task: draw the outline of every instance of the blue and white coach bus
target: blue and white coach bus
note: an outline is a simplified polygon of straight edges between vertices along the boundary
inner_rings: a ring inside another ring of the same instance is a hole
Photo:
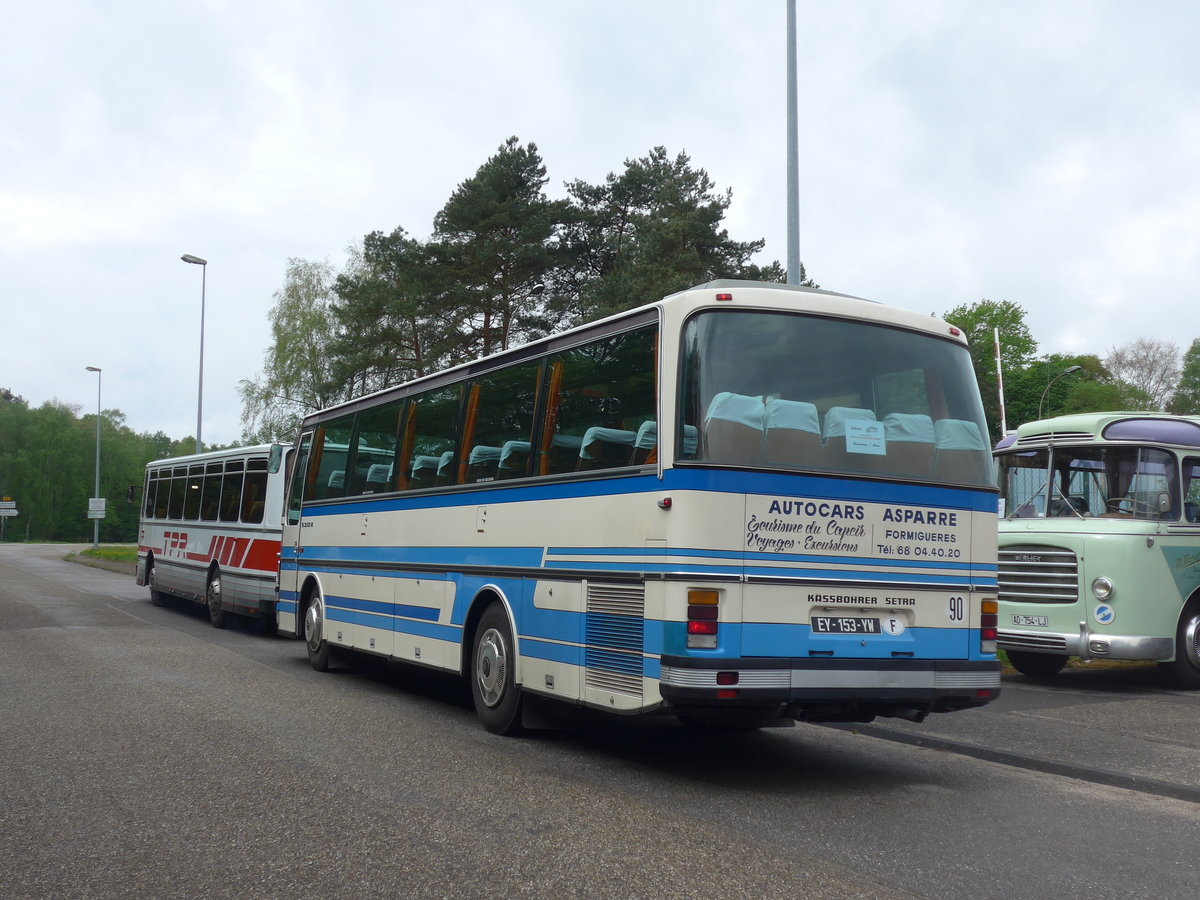
[[[619,713],[671,712],[688,724],[752,728],[781,719],[866,722],[879,715],[910,718],[982,705],[999,695],[1000,676],[995,654],[997,493],[979,395],[964,337],[944,321],[837,294],[775,284],[713,282],[616,316],[311,415],[304,421],[297,443],[282,539],[278,622],[281,633],[304,637],[313,667],[328,669],[331,651],[352,650],[460,673],[469,681],[481,722],[497,734],[518,731],[529,698],[546,698]]]

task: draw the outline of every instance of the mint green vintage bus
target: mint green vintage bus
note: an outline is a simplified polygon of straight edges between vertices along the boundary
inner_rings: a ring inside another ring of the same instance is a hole
[[[1016,669],[1026,675],[1045,677],[1057,673],[1070,658],[1159,661],[1182,688],[1200,689],[1200,418],[1133,412],[1071,415],[1027,423],[1001,441],[995,449],[1001,493],[999,528],[999,643]]]

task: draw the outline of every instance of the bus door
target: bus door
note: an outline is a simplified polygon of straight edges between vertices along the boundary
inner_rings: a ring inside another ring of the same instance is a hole
[[[302,568],[303,547],[301,538],[303,505],[308,465],[312,443],[312,431],[302,435],[297,449],[290,459],[291,470],[288,484],[286,505],[283,518],[279,572],[279,594],[277,608],[278,630],[285,634],[298,636],[300,624],[296,616]]]

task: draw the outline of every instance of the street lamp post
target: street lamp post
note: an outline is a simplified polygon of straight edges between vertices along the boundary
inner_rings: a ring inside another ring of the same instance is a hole
[[[101,399],[102,368],[87,365],[86,370],[97,374],[97,408],[95,454],[95,491],[93,495],[96,499],[100,497],[100,433]],[[93,518],[93,549],[98,548],[99,518]]]
[[[1039,402],[1038,420],[1042,419],[1042,409],[1047,397],[1050,388],[1055,381],[1064,376],[1081,370],[1082,366],[1078,365],[1074,365],[1065,369],[1049,380]]]
[[[197,410],[196,443],[196,453],[202,452],[201,430],[202,420],[203,378],[204,354],[204,329],[205,307],[206,274],[207,260],[198,257],[190,254],[183,254],[180,259],[186,263],[200,265],[202,269],[202,299],[201,310],[198,395]]]

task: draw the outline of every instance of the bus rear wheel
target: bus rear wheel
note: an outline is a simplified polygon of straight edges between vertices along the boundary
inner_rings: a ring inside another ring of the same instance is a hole
[[[209,574],[206,585],[205,602],[208,612],[210,623],[214,628],[224,628],[227,623],[227,615],[222,605],[221,594],[221,577],[219,571],[215,570]]]
[[[1181,616],[1176,635],[1175,660],[1165,664],[1174,682],[1183,689],[1200,689],[1200,602],[1192,601]]]
[[[151,563],[147,576],[147,583],[149,587],[150,597],[151,604],[157,607],[163,607],[167,605],[167,597],[157,588],[157,582],[156,567]]]
[[[521,695],[514,678],[515,657],[513,639],[507,616],[501,603],[495,600],[488,606],[479,622],[472,648],[470,671],[471,689],[477,715],[486,729],[494,734],[511,735],[520,732]]]
[[[1032,678],[1044,678],[1053,676],[1060,672],[1068,660],[1068,655],[1035,653],[1023,651],[1009,650],[1007,654],[1010,664],[1020,673]]]
[[[329,672],[330,664],[331,648],[329,644],[324,638],[324,628],[325,620],[322,600],[319,593],[313,596],[305,612],[303,629],[307,652],[310,664],[314,670],[321,672]]]

